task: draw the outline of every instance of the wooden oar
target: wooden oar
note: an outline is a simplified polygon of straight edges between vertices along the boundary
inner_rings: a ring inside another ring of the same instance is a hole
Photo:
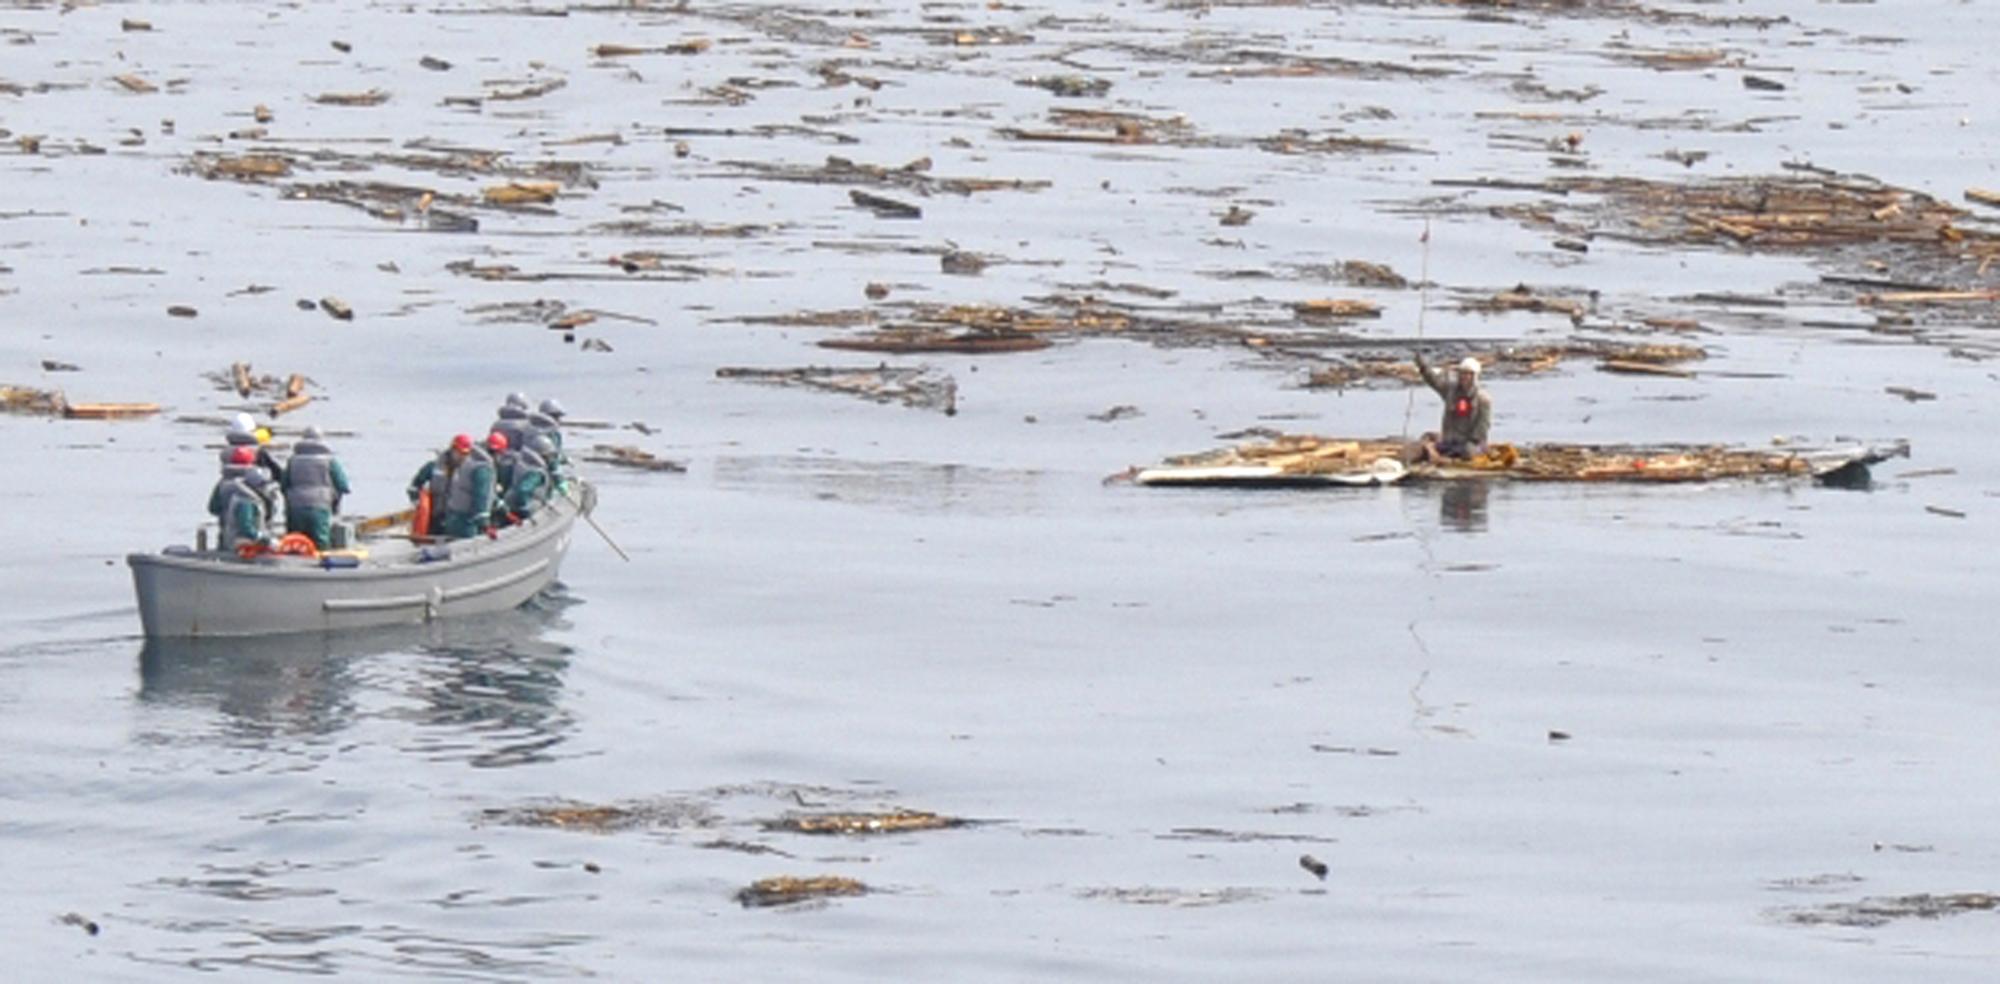
[[[406,524],[414,518],[414,509],[403,510],[375,516],[365,517],[354,522],[354,529],[357,535],[376,533],[400,524]]]

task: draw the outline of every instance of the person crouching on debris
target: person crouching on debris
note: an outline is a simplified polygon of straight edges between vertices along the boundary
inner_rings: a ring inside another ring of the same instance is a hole
[[[1468,356],[1458,364],[1454,379],[1447,382],[1428,364],[1420,350],[1415,353],[1415,363],[1425,383],[1442,397],[1445,405],[1440,430],[1422,435],[1418,460],[1435,463],[1446,460],[1465,460],[1486,452],[1492,413],[1492,399],[1478,384],[1482,366],[1476,358]]]
[[[267,527],[268,516],[266,499],[256,486],[267,481],[257,467],[255,450],[249,446],[239,446],[233,450],[223,476],[211,494],[209,509],[221,522],[220,547],[225,550],[235,550],[252,545],[269,546],[273,540]]]
[[[325,443],[318,427],[307,427],[285,468],[283,487],[287,505],[286,522],[287,531],[307,534],[321,550],[330,548],[333,517],[338,511],[341,498],[352,491],[344,468]]]

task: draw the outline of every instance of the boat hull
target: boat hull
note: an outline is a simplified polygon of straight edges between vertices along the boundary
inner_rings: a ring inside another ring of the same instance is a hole
[[[557,578],[577,521],[595,506],[595,490],[581,482],[535,517],[494,537],[462,540],[422,550],[413,549],[350,567],[328,567],[303,558],[271,557],[246,562],[225,554],[181,551],[129,555],[144,635],[149,638],[220,638],[335,631],[406,624],[513,609],[537,595]]]

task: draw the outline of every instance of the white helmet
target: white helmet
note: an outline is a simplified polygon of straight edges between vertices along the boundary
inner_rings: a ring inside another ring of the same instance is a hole
[[[1468,356],[1461,361],[1457,367],[1458,371],[1463,372],[1470,373],[1476,376],[1482,372],[1482,366],[1478,359],[1474,357]]]
[[[228,429],[230,433],[242,435],[253,435],[256,428],[254,420],[247,412],[238,412],[231,422]]]

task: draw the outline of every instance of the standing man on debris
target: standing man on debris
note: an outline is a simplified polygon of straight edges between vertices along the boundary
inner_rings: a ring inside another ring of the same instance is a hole
[[[352,491],[343,467],[324,442],[318,427],[307,427],[285,468],[283,484],[287,509],[287,531],[305,533],[322,551],[330,546],[332,525],[342,497]]]
[[[1454,459],[1461,460],[1474,457],[1486,451],[1492,413],[1492,399],[1478,384],[1482,366],[1476,358],[1468,356],[1458,364],[1454,379],[1448,383],[1427,363],[1420,349],[1415,354],[1415,363],[1425,383],[1442,397],[1445,405],[1440,430],[1422,435],[1419,460],[1433,463]]]

